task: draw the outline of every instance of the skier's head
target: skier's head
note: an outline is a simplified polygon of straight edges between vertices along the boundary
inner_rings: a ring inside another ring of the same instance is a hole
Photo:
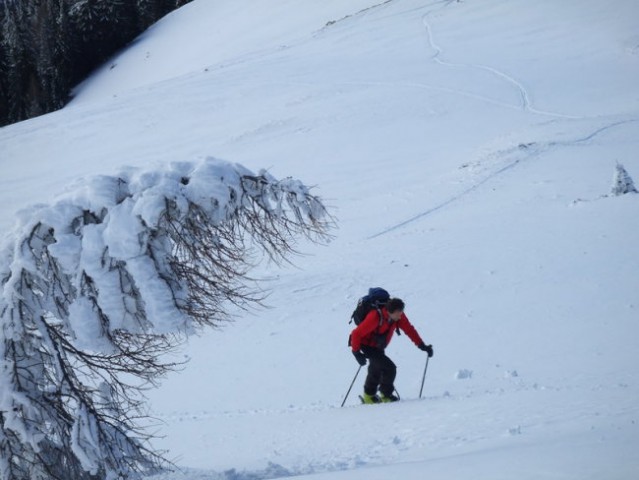
[[[388,312],[391,320],[398,321],[401,316],[404,310],[405,306],[404,302],[398,298],[390,298],[386,304],[386,309]]]

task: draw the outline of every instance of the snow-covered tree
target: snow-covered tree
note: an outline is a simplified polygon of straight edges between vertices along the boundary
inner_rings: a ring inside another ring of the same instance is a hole
[[[115,176],[99,176],[79,183],[50,205],[33,207],[21,213],[21,218],[0,253],[0,477],[4,480],[139,478],[167,466],[161,454],[151,448],[147,431],[139,423],[146,416],[143,391],[177,366],[163,359],[186,335],[229,318],[232,304],[246,308],[264,297],[247,273],[262,254],[277,262],[288,258],[300,234],[314,241],[326,241],[331,220],[320,200],[301,182],[290,178],[278,181],[265,171],[255,174],[241,166],[210,158],[195,162],[174,163],[165,169],[150,171],[129,170]]]
[[[629,193],[637,193],[637,189],[635,187],[632,179],[622,164],[618,163],[616,165],[615,172],[613,177],[613,181],[612,194],[616,196],[623,195]]]

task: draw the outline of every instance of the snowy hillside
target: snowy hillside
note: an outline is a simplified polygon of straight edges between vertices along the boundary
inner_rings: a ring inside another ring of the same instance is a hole
[[[1,230],[10,236],[16,211],[32,203],[49,202],[79,176],[114,173],[125,166],[152,166],[213,156],[312,184],[339,221],[334,240],[327,247],[303,243],[293,266],[259,265],[254,272],[270,292],[267,309],[238,313],[237,321],[191,339],[182,354],[191,361],[149,396],[157,443],[182,470],[161,477],[166,480],[291,478],[373,479],[639,479],[639,320],[639,194],[610,195],[617,162],[639,183],[639,4],[633,0],[537,0],[428,1],[410,0],[196,0],[162,20],[76,90],[73,102],[61,111],[0,129]],[[358,367],[347,346],[349,316],[359,296],[372,286],[383,286],[406,301],[408,316],[435,353],[428,366],[423,399],[418,398],[426,357],[405,336],[395,337],[387,352],[398,366],[397,387],[402,403],[370,407],[357,405],[365,374],[362,370],[343,409],[339,407]]]

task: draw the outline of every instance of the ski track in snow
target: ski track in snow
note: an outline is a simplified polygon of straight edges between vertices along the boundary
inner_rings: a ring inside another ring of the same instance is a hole
[[[564,120],[581,120],[601,118],[597,116],[580,116],[542,110],[535,108],[530,98],[531,96],[524,84],[513,76],[499,69],[483,64],[471,64],[450,62],[442,59],[444,50],[435,41],[432,26],[427,18],[434,12],[448,7],[454,1],[448,0],[413,9],[420,10],[440,4],[438,8],[429,10],[422,17],[422,23],[426,33],[429,48],[436,53],[430,59],[443,66],[453,68],[464,68],[484,70],[504,80],[518,90],[521,101],[520,105],[515,105],[457,89],[434,86],[422,83],[412,82],[397,83],[375,82],[342,82],[334,85],[345,86],[366,86],[383,87],[387,86],[429,89],[467,97],[503,107],[516,109],[537,115]],[[509,155],[514,151],[524,153],[479,181],[443,202],[408,219],[367,237],[369,241],[413,223],[456,202],[502,174],[514,168],[523,161],[533,158],[549,148],[554,147],[570,147],[590,140],[606,131],[625,124],[639,121],[639,119],[630,119],[613,122],[602,127],[581,138],[570,141],[534,142],[527,144],[520,144],[512,149],[502,152],[500,156]],[[392,2],[390,0],[360,11],[328,24],[325,28],[329,27],[336,23],[353,18],[372,9],[385,6]]]
[[[525,160],[533,158],[551,147],[568,147],[589,141],[604,132],[619,126],[639,121],[638,118],[616,121],[606,125],[581,138],[570,141],[554,141],[542,143],[519,144],[514,151],[525,151],[524,155],[515,159],[464,190],[441,203],[408,219],[367,237],[369,241],[413,223],[452,204],[478,189],[488,182],[513,168]],[[443,66],[454,68],[471,68],[487,71],[505,80],[518,89],[521,100],[521,105],[515,106],[477,95],[455,89],[437,88],[449,92],[471,97],[502,106],[521,109],[527,112],[539,115],[568,120],[583,120],[596,117],[577,116],[541,110],[534,107],[530,99],[530,95],[524,84],[512,76],[500,70],[490,66],[481,64],[470,64],[449,62],[442,59],[443,50],[435,41],[432,27],[427,18],[434,12],[447,7],[451,4],[453,0],[445,0],[439,8],[430,10],[422,16],[422,21],[427,37],[429,46],[435,53],[432,60]],[[414,84],[412,86],[424,88],[431,88],[427,85]],[[502,153],[511,154],[512,149]]]
[[[430,10],[422,16],[422,22],[427,34],[430,48],[436,52],[432,58],[435,62],[444,66],[456,68],[473,68],[486,70],[508,81],[519,89],[523,104],[523,109],[532,113],[549,116],[571,119],[578,119],[582,117],[554,113],[541,111],[533,108],[529,99],[529,95],[525,87],[513,77],[490,66],[475,64],[450,63],[440,59],[443,51],[435,42],[433,37],[432,28],[426,18],[435,11],[445,8],[456,0],[445,0],[434,2],[430,4],[392,14],[392,16],[423,10],[441,4],[439,8]],[[514,105],[477,94],[457,89],[431,85],[418,82],[399,82],[395,83],[381,82],[341,82],[334,85],[347,86],[387,86],[395,88],[400,87],[417,88],[443,92],[474,99],[502,107],[520,110],[522,106]],[[353,19],[374,9],[387,6],[395,0],[388,0],[382,3],[377,4],[337,20],[330,22],[324,27],[316,32],[314,36],[341,22]]]
[[[430,58],[440,65],[452,68],[466,68],[483,70],[489,72],[511,84],[519,91],[519,95],[521,99],[521,105],[517,107],[531,113],[557,118],[572,119],[583,119],[583,116],[577,116],[541,110],[534,108],[530,99],[530,95],[527,89],[522,83],[512,76],[496,68],[482,64],[470,64],[449,62],[441,58],[443,55],[443,50],[435,41],[432,27],[428,20],[428,16],[436,11],[447,7],[452,2],[448,1],[442,7],[429,11],[422,16],[422,22],[426,31],[429,47],[436,53]]]
[[[613,122],[603,126],[582,137],[567,141],[554,141],[521,143],[510,149],[496,153],[497,157],[507,157],[514,153],[516,154],[516,158],[489,174],[485,177],[462,191],[439,204],[420,213],[408,219],[387,228],[367,237],[366,240],[372,240],[402,228],[445,208],[477,190],[484,185],[499,176],[515,167],[521,163],[537,156],[551,148],[562,147],[572,147],[587,142],[608,131],[618,127],[637,122],[639,122],[639,118],[631,118]]]

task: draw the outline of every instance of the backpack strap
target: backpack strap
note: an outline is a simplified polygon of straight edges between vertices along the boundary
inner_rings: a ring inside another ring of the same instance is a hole
[[[383,315],[381,309],[379,305],[377,305],[373,308],[375,308],[379,316],[378,330],[382,325],[383,323]]]

